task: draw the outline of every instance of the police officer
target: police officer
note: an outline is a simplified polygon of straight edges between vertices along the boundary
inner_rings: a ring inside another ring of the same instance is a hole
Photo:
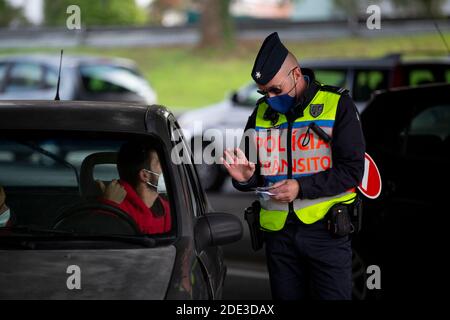
[[[273,298],[277,300],[294,300],[307,298],[324,299],[351,299],[352,279],[352,259],[351,240],[349,236],[333,237],[326,227],[326,214],[332,206],[339,203],[352,203],[356,196],[355,189],[363,176],[365,144],[357,110],[347,90],[322,84],[316,81],[312,70],[300,67],[296,58],[281,42],[277,33],[272,33],[264,41],[257,55],[251,74],[262,96],[248,121],[240,148],[225,151],[222,161],[232,178],[234,187],[241,191],[249,191],[263,186],[271,188],[261,198],[260,225],[265,237],[267,261]],[[317,127],[325,132],[325,136],[318,133]]]

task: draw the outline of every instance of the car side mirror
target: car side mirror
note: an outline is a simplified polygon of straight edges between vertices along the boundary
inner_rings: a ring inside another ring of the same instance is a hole
[[[231,101],[235,104],[239,104],[239,97],[237,91],[234,91],[231,96]]]
[[[241,239],[243,234],[243,227],[239,218],[234,215],[226,213],[210,213],[198,218],[195,228],[195,241],[199,251],[211,246],[217,246],[229,244],[237,241]]]

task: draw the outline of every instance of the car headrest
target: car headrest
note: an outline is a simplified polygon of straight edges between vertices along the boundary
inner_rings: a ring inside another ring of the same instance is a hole
[[[117,164],[117,152],[100,152],[91,154],[84,159],[81,166],[80,173],[80,188],[81,196],[87,198],[93,198],[103,195],[99,187],[96,183],[94,177],[94,169],[96,165],[107,164]]]

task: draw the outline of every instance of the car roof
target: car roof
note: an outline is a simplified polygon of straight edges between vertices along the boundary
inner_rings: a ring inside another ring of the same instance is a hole
[[[337,58],[330,58],[318,60],[300,60],[299,62],[300,66],[308,67],[313,69],[328,68],[332,68],[345,69],[350,67],[353,68],[391,68],[397,65],[413,65],[418,64],[425,65],[423,64],[432,65],[450,65],[450,57],[446,56],[434,57],[411,57],[400,54],[394,54],[389,54],[385,56],[376,58],[351,58],[347,59]]]
[[[397,62],[397,60],[391,59],[370,58],[362,59],[341,59],[338,58],[334,59],[312,60],[300,60],[299,62],[300,66],[306,67],[314,69],[321,68],[333,68],[346,69],[350,67],[366,67],[388,68],[394,66]]]
[[[430,84],[426,84],[417,86],[409,87],[411,86],[396,87],[384,90],[376,90],[374,93],[374,98],[379,98],[383,96],[387,96],[389,95],[393,96],[398,95],[409,95],[414,94],[423,94],[427,92],[431,92],[433,91],[441,93],[446,93],[450,88],[450,83],[432,83]],[[448,95],[435,95],[433,96],[439,99],[446,99]],[[427,97],[425,98],[429,99],[432,97]]]
[[[93,132],[140,133],[145,134],[156,130],[152,123],[166,126],[167,118],[172,115],[169,110],[162,106],[156,105],[149,106],[141,104],[126,102],[107,102],[75,101],[11,100],[4,100],[0,102],[0,128],[8,130],[60,130]]]
[[[132,69],[136,69],[136,64],[132,60],[123,58],[115,58],[98,56],[78,55],[68,55],[64,54],[62,62],[64,67],[70,66],[75,67],[81,65],[114,65]],[[60,60],[60,55],[46,54],[30,54],[28,55],[23,55],[1,56],[0,59],[0,63],[5,62],[32,62],[46,64],[46,65],[58,68]]]
[[[362,113],[362,119],[368,122],[378,119],[388,117],[393,117],[395,114],[404,112],[407,109],[419,109],[428,105],[439,104],[443,103],[448,104],[447,94],[450,89],[450,84],[442,83],[437,84],[429,84],[412,87],[398,87],[386,90],[379,90],[374,92],[373,96]],[[378,126],[379,131],[379,123],[375,123],[374,126]]]

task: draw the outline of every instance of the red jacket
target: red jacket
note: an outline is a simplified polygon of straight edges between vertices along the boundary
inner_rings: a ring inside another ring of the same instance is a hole
[[[126,182],[120,180],[119,183],[123,186],[127,193],[125,199],[119,204],[106,199],[101,200],[107,204],[118,207],[127,213],[133,218],[141,232],[147,234],[156,234],[168,232],[171,228],[171,218],[169,202],[160,196],[155,201],[155,203],[152,207],[154,211],[156,202],[160,201],[162,209],[162,215],[158,216],[149,208],[146,205],[136,192],[131,185]]]

